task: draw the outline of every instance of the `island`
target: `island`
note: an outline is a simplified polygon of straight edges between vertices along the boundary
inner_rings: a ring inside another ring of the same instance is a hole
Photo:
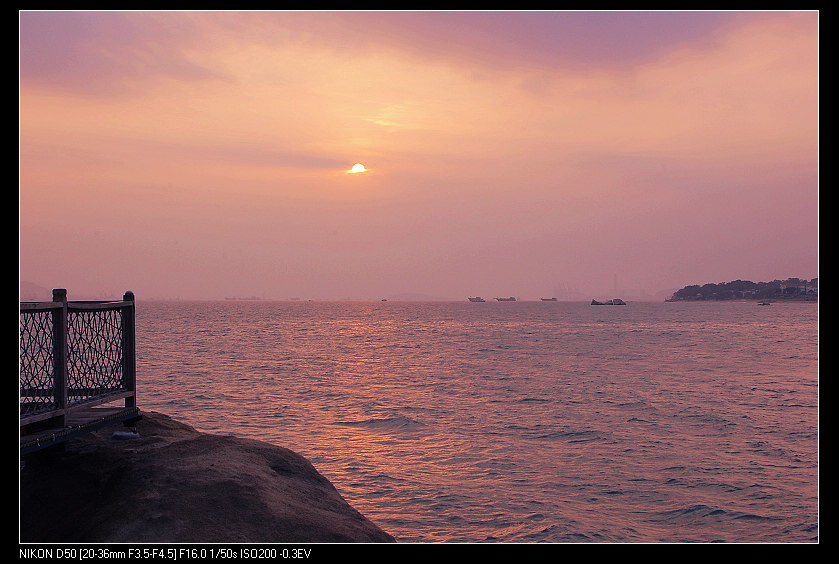
[[[740,280],[700,285],[689,285],[675,292],[671,297],[666,299],[667,302],[682,301],[723,300],[741,300],[745,299],[762,300],[771,300],[818,301],[818,277],[810,280],[795,278],[789,278],[785,280],[774,280],[770,282],[756,282]]]

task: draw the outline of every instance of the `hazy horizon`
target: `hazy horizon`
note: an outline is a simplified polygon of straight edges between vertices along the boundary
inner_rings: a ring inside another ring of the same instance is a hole
[[[374,299],[412,293],[449,299],[508,296],[535,299],[574,289],[589,298],[654,295],[694,284],[818,277],[819,19],[818,11],[692,12],[367,12],[249,12],[19,11],[19,279],[47,288],[66,287],[71,296],[119,295],[130,289],[140,298],[217,299],[254,296],[272,299]]]
[[[375,301],[387,300],[411,302],[432,301],[466,301],[466,296],[448,296],[427,294],[420,292],[403,292],[384,295],[328,296],[291,296],[244,294],[240,295],[195,297],[187,294],[157,296],[151,295],[135,296],[136,300],[165,301],[171,300],[186,301],[254,300],[275,301]],[[680,288],[671,288],[650,292],[645,289],[614,288],[588,292],[575,288],[558,287],[555,292],[548,292],[542,295],[519,295],[513,296],[519,301],[539,301],[543,298],[552,297],[563,302],[587,302],[592,299],[608,299],[619,296],[627,301],[657,302],[669,297]],[[29,281],[20,280],[20,301],[50,301],[53,288],[65,288],[69,300],[121,300],[124,292],[106,290],[92,291],[88,290],[68,289],[60,285],[51,287],[40,286]],[[484,295],[485,300],[491,302],[498,298],[504,298],[508,296]],[[751,281],[757,283],[792,278],[796,277],[777,277],[768,281]],[[728,281],[698,283],[698,285],[724,283]]]

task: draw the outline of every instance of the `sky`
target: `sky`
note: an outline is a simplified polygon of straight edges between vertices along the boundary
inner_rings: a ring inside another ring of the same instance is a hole
[[[137,298],[213,299],[254,296],[273,299],[375,299],[411,294],[466,300],[467,296],[536,298],[577,291],[582,298],[657,296],[691,284],[818,277],[818,209],[819,23],[817,11],[679,12],[601,11],[333,11],[151,11],[20,11],[19,20],[19,281],[68,290],[69,298],[134,292]]]

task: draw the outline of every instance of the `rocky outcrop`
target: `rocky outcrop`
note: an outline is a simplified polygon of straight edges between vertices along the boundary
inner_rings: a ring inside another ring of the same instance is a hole
[[[21,542],[168,542],[191,543],[360,542],[377,543],[395,540],[349,505],[336,490],[305,458],[287,449],[255,440],[201,433],[160,413],[145,412],[133,435],[123,434],[118,426],[70,440],[63,451],[39,453],[22,461],[20,478]]]

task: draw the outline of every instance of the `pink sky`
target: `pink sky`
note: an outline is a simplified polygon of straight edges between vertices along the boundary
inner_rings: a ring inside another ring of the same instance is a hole
[[[138,298],[215,298],[252,295],[280,299],[379,298],[407,292],[462,299],[468,295],[538,297],[551,295],[558,286],[579,289],[585,297],[671,290],[696,283],[818,276],[818,12],[797,12],[20,12],[20,279],[48,288],[67,287],[71,297],[133,290]],[[364,163],[367,172],[347,174],[353,163]]]

